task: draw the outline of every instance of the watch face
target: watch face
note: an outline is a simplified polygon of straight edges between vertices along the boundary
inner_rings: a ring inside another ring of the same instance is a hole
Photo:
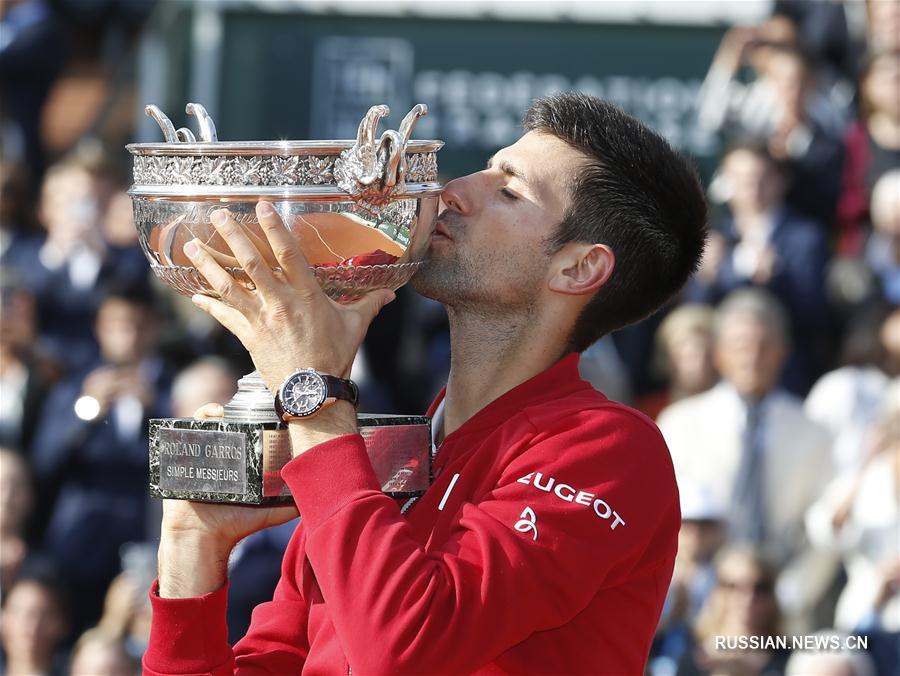
[[[324,381],[317,372],[304,370],[296,373],[284,384],[281,394],[282,406],[291,414],[297,416],[307,416],[319,409],[326,399],[326,389]]]

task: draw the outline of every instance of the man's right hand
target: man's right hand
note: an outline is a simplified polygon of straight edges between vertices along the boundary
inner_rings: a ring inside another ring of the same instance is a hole
[[[240,540],[256,531],[286,522],[299,515],[294,505],[268,508],[169,499],[163,501],[163,514],[159,555],[159,572],[160,596],[167,598],[187,598],[199,596],[216,590],[224,584],[227,576],[227,562],[233,548]],[[218,404],[207,404],[198,409],[194,417],[200,419],[212,419],[222,417],[224,408]]]

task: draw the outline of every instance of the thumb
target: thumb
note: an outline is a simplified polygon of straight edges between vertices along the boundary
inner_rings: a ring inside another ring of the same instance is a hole
[[[367,327],[384,306],[394,300],[396,296],[394,292],[389,289],[381,289],[370,292],[354,303],[348,305],[349,308],[357,312]]]

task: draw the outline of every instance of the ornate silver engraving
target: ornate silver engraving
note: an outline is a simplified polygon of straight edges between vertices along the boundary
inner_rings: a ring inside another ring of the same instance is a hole
[[[134,184],[139,185],[277,186],[336,186],[357,197],[363,198],[369,191],[356,188],[356,184],[348,182],[348,172],[362,171],[362,165],[358,164],[348,167],[347,162],[335,156],[265,156],[189,155],[172,157],[135,155],[133,165]],[[386,204],[392,194],[402,194],[406,183],[432,182],[437,180],[437,153],[407,153],[405,155],[406,175],[386,192],[379,181],[373,181],[372,194],[381,196],[378,202]]]

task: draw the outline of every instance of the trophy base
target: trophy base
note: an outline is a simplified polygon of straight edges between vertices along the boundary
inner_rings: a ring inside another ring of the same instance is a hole
[[[265,506],[294,502],[289,490],[279,471],[292,457],[289,434],[286,424],[273,421],[200,420],[188,418],[150,420],[150,492],[154,497],[161,498]],[[430,417],[415,416],[363,414],[358,417],[358,424],[376,475],[385,493],[394,497],[410,497],[422,495],[431,483],[431,442]]]

